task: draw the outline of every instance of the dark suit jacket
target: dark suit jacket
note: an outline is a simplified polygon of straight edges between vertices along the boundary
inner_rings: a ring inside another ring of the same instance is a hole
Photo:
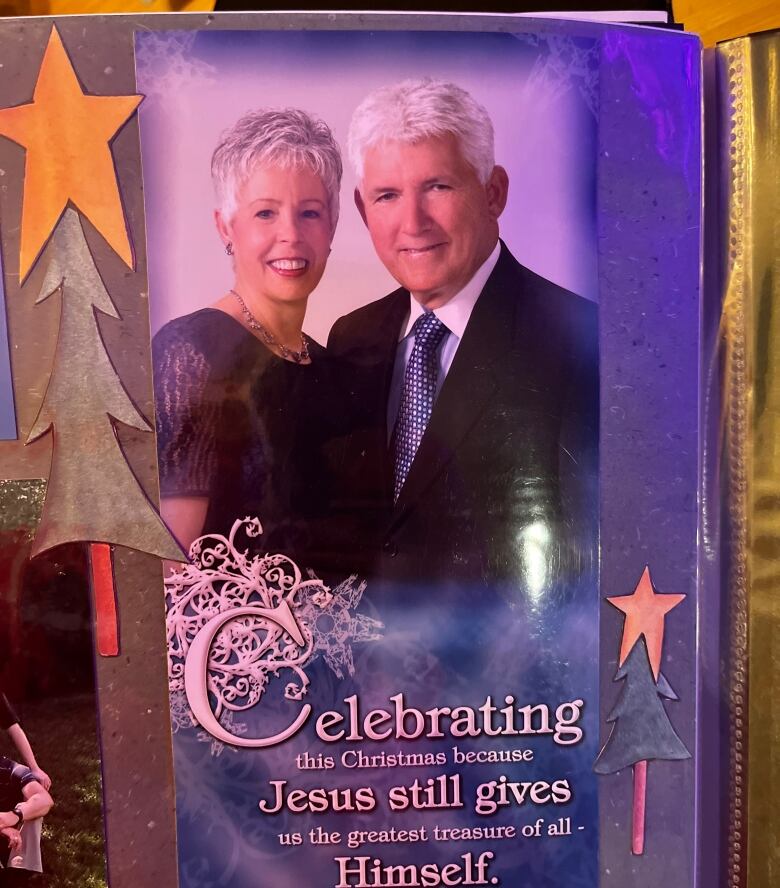
[[[520,265],[502,244],[501,255],[474,308],[399,499],[394,505],[385,411],[400,330],[409,309],[409,294],[403,288],[336,321],[329,339],[329,349],[349,366],[350,389],[361,410],[340,456],[343,478],[337,511],[354,517],[349,536],[352,564],[369,578],[369,595],[381,612],[383,601],[399,609],[431,598],[455,611],[499,599],[513,608],[522,604],[538,611],[539,602],[561,604],[572,584],[567,580],[593,570],[596,558],[596,494],[598,379],[596,306],[542,278]]]

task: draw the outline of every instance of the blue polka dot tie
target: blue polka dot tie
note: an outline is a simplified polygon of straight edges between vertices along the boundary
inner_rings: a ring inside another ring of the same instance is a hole
[[[437,349],[448,329],[432,312],[426,312],[415,321],[412,330],[415,341],[405,372],[400,405],[392,442],[394,462],[394,500],[397,501],[430,418],[435,397],[438,373]]]

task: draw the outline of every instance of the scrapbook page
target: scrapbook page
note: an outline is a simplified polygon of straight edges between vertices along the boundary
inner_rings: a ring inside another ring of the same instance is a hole
[[[9,509],[9,615],[18,607],[20,574],[50,553],[77,553],[81,608],[91,601],[101,752],[108,885],[209,886],[548,886],[698,885],[699,621],[701,107],[699,42],[689,35],[587,23],[424,16],[248,16],[97,19],[1,25],[0,162],[6,181],[0,201],[7,345],[0,453],[9,504],[36,495],[37,510]],[[43,862],[55,858],[45,811]]]

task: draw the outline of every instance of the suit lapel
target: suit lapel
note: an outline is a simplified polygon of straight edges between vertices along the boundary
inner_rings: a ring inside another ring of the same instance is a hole
[[[378,352],[382,357],[383,365],[382,396],[379,402],[383,407],[385,418],[383,425],[386,441],[388,434],[386,418],[387,414],[387,403],[398,346],[401,327],[409,313],[410,297],[408,291],[401,289],[395,293],[388,307],[386,318],[382,324],[381,340],[378,346]]]
[[[458,447],[477,422],[499,385],[501,361],[513,347],[514,332],[516,327],[515,309],[518,297],[518,283],[514,261],[503,244],[501,255],[474,308],[434,408],[428,425],[393,513],[392,526],[396,526],[453,457]]]
[[[366,331],[368,335],[364,342],[366,354],[371,355],[375,376],[369,402],[374,405],[377,412],[373,417],[371,424],[373,440],[371,445],[378,457],[382,499],[388,504],[392,504],[393,476],[392,456],[388,453],[387,405],[401,327],[408,314],[410,296],[407,290],[399,289],[388,297],[385,310],[382,315],[370,329]]]

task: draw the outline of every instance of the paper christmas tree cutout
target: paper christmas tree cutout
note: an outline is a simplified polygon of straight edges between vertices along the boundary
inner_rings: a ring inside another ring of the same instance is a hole
[[[107,354],[99,328],[98,313],[119,318],[86,243],[78,214],[82,213],[126,264],[133,268],[133,255],[111,149],[112,141],[137,108],[143,96],[93,96],[84,91],[58,33],[53,26],[30,103],[0,110],[0,133],[26,149],[19,264],[20,281],[24,281],[44,250],[49,264],[37,303],[60,291],[62,310],[53,368],[39,413],[27,441],[52,433],[52,460],[42,518],[33,544],[33,555],[69,541],[89,543],[99,652],[110,656],[119,652],[119,639],[110,545],[119,545],[179,561],[185,557],[141,488],[118,443],[115,422],[146,431],[151,430],[130,399]]]
[[[597,774],[611,774],[633,765],[632,852],[638,855],[644,854],[647,775],[649,760],[680,760],[690,758],[690,753],[676,734],[663,704],[663,699],[678,700],[677,696],[660,671],[666,614],[683,601],[686,596],[678,594],[658,594],[653,587],[649,567],[646,566],[632,595],[606,598],[608,602],[625,614],[618,668],[614,681],[625,682],[620,697],[606,720],[614,726],[594,765]]]
[[[677,696],[662,674],[656,684],[651,670],[645,640],[641,636],[632,649],[626,661],[617,671],[614,680],[625,682],[620,697],[606,720],[614,725],[607,741],[597,758],[594,770],[601,774],[613,773],[641,761],[658,760],[681,760],[690,758],[690,754],[676,733],[663,705],[663,699],[678,700]]]

